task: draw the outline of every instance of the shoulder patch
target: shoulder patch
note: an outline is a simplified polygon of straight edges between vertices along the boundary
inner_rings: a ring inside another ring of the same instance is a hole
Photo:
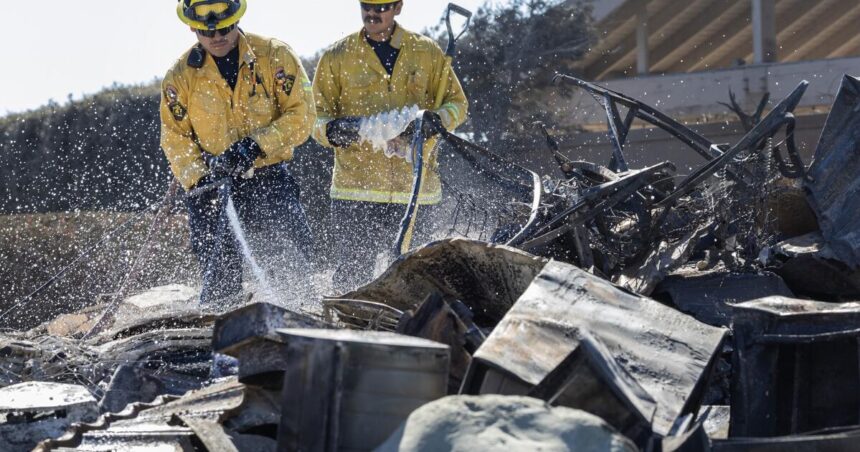
[[[292,90],[295,83],[296,77],[291,74],[287,75],[283,67],[278,67],[275,74],[275,78],[276,82],[287,95],[287,96],[291,95]]]
[[[186,110],[181,104],[177,103],[170,106],[171,112],[175,120],[181,121],[185,118]]]
[[[175,120],[181,121],[185,118],[187,111],[185,107],[180,103],[178,97],[178,93],[175,87],[171,85],[167,85],[165,89],[165,97],[168,103],[168,107],[170,110]]]
[[[177,102],[178,100],[178,96],[177,91],[174,86],[168,84],[165,90],[165,96],[169,102]]]

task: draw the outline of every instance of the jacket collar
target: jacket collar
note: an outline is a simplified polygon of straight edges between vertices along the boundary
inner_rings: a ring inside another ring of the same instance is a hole
[[[362,58],[370,68],[382,74],[388,76],[387,72],[377,57],[373,49],[367,41],[365,30],[363,27],[359,32],[353,35],[353,48],[359,53],[368,54]],[[399,23],[395,22],[395,29],[389,41],[391,46],[398,50],[402,47],[410,33],[402,27]]]
[[[248,39],[244,32],[240,28],[239,35],[239,40],[238,42],[240,58],[241,62],[249,65],[252,63],[256,62],[256,56],[252,49]]]
[[[405,39],[409,33],[409,32],[402,27],[399,23],[395,22],[395,28],[389,41],[391,46],[396,49],[400,49],[403,44]],[[354,36],[358,41],[368,47],[370,46],[366,41],[366,37],[365,28],[363,28]]]
[[[403,41],[406,35],[405,31],[401,25],[395,22],[395,29],[390,40],[390,44],[393,48],[400,49],[403,43]]]

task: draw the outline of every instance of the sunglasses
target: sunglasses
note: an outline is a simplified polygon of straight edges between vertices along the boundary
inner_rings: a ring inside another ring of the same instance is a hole
[[[389,11],[393,9],[399,2],[400,1],[391,3],[383,4],[379,4],[361,3],[361,7],[364,11],[368,12],[373,11],[377,13],[384,13]]]
[[[218,34],[221,36],[225,36],[231,32],[235,27],[236,29],[236,24],[234,24],[220,29],[212,30],[208,30],[196,29],[196,32],[202,36],[209,38],[211,38]]]

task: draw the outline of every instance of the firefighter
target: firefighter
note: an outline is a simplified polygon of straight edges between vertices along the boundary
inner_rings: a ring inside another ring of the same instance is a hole
[[[309,138],[315,119],[312,86],[298,58],[290,47],[280,41],[244,32],[237,26],[247,7],[247,0],[179,0],[176,9],[179,19],[190,27],[198,42],[181,56],[164,77],[161,93],[161,145],[174,175],[188,193],[186,199],[192,248],[197,257],[203,277],[200,301],[205,304],[236,297],[242,290],[242,259],[239,246],[226,218],[227,189],[244,228],[270,255],[282,255],[290,241],[308,261],[313,261],[313,240],[299,197],[300,192],[287,164],[293,157],[293,149]]]
[[[458,79],[444,53],[433,40],[405,29],[395,19],[404,7],[402,1],[382,0],[367,0],[359,3],[364,28],[329,47],[320,58],[313,80],[317,117],[313,138],[324,146],[334,148],[334,167],[330,192],[332,227],[337,265],[333,280],[335,290],[341,291],[365,282],[371,277],[377,254],[392,247],[411,192],[412,164],[402,158],[386,156],[391,154],[406,155],[403,151],[381,152],[359,138],[359,123],[362,117],[415,105],[431,112],[432,119],[451,131],[466,120],[468,103]],[[441,186],[434,149],[435,139],[429,139],[425,146],[424,182],[417,202],[425,206],[437,204],[441,199]],[[403,135],[389,142],[388,147],[401,148],[409,146],[409,136]],[[427,213],[423,207],[418,213]]]

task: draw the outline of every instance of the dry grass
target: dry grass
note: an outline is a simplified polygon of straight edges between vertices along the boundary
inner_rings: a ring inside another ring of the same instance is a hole
[[[27,329],[59,314],[73,311],[93,304],[118,290],[133,261],[140,253],[152,220],[152,213],[147,213],[116,234],[84,258],[72,265],[66,273],[34,297],[22,303],[22,299],[75,261],[81,254],[94,245],[107,233],[132,218],[135,214],[99,211],[92,212],[9,215],[0,216],[0,323],[1,328]],[[142,254],[138,276],[129,284],[127,294],[153,286],[171,283],[193,283],[196,279],[196,263],[188,245],[187,221],[185,215],[171,215],[155,233],[148,251]]]

